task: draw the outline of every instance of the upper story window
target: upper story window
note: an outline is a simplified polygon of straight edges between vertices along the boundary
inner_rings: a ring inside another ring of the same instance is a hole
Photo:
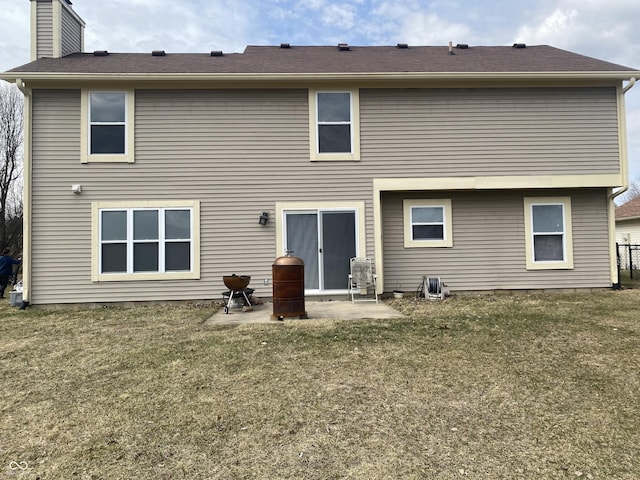
[[[90,128],[89,132],[90,138],[89,147],[91,155],[98,154],[124,154],[126,150],[126,94],[118,92],[114,93],[91,92],[89,95],[89,116]]]
[[[359,148],[359,98],[358,91],[316,91],[310,90],[309,94],[310,116],[310,136],[311,160],[359,160],[360,153]]]
[[[525,198],[525,226],[527,241],[527,269],[569,269],[573,268],[571,221],[571,206],[569,197],[562,197],[558,198]]]
[[[451,199],[429,199],[427,200],[407,200],[403,201],[405,233],[404,246],[408,248],[412,247],[453,247],[452,232],[452,224]]]
[[[133,162],[134,116],[134,94],[133,90],[123,91],[82,91],[82,162]]]
[[[120,202],[96,202],[94,206],[93,219],[96,251],[93,280],[97,281],[163,279],[190,279],[199,278],[199,202],[174,202],[158,202],[153,206],[142,204],[135,206]]]
[[[346,92],[318,92],[317,97],[318,149],[319,154],[326,153],[352,153],[351,94]]]

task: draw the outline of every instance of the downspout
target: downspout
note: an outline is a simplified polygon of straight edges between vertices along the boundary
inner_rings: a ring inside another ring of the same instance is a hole
[[[615,233],[615,198],[624,193],[628,190],[630,185],[628,175],[628,157],[627,144],[626,121],[626,112],[624,104],[624,95],[636,84],[636,77],[631,77],[626,85],[621,90],[619,94],[619,110],[618,115],[619,121],[620,149],[622,188],[609,194],[609,216],[610,256],[612,285],[614,289],[620,289],[620,280],[618,275],[617,260],[617,251]]]
[[[626,111],[623,111],[624,115],[619,116],[623,122],[624,131],[623,129],[624,140],[621,150],[621,176],[623,180],[623,184],[621,189],[611,194],[609,198],[613,201],[618,196],[626,192],[630,186],[628,176],[628,163],[626,133]],[[621,95],[621,101],[624,95],[636,84],[636,77],[631,77],[627,85],[622,88]]]
[[[31,241],[32,237],[31,233],[32,213],[32,169],[31,156],[32,134],[31,112],[32,104],[32,92],[20,78],[16,78],[15,84],[24,96],[24,105],[23,114],[24,114],[23,167],[23,253],[22,257],[23,261],[22,269],[23,275],[23,300],[21,310],[27,307],[30,300],[31,283],[32,247]]]
[[[624,94],[634,86],[636,82],[636,78],[635,77],[631,77],[629,80],[629,83],[623,88],[622,93]]]

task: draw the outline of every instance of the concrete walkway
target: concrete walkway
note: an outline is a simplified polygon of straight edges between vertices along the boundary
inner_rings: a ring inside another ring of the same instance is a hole
[[[336,319],[347,320],[404,318],[402,314],[385,303],[365,302],[333,301],[305,301],[305,308],[309,319]],[[205,322],[206,325],[227,325],[251,323],[268,323],[277,324],[282,322],[271,320],[273,309],[272,303],[266,303],[254,306],[252,311],[244,312],[240,309],[232,309],[226,315],[222,308]],[[305,321],[294,317],[286,317],[283,321]]]

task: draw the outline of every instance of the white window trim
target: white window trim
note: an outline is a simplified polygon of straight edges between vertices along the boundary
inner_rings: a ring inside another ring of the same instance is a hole
[[[299,212],[308,211],[312,212],[323,211],[354,211],[356,214],[356,250],[358,256],[366,256],[366,237],[365,214],[365,203],[362,201],[320,201],[316,202],[310,201],[304,202],[276,202],[276,219],[277,223],[276,234],[276,255],[281,256],[286,254],[285,249],[285,213],[295,211]]]
[[[452,204],[451,199],[408,199],[403,201],[404,244],[404,248],[441,247],[453,247],[452,220]],[[444,226],[443,230],[444,238],[441,240],[414,240],[413,235],[411,209],[414,207],[442,207],[444,211]]]
[[[135,159],[134,149],[135,129],[134,127],[135,93],[134,89],[116,90],[93,90],[83,89],[81,93],[81,163],[100,162],[112,163],[116,162],[133,163]],[[90,107],[90,93],[123,93],[126,95],[125,134],[125,154],[90,154],[90,117],[89,113]]]
[[[177,280],[200,279],[200,201],[158,201],[120,202],[92,202],[92,282],[118,281]],[[191,240],[192,260],[192,270],[181,272],[162,272],[110,273],[100,273],[100,252],[101,248],[100,229],[100,212],[104,210],[161,209],[178,209],[180,208],[192,210]]]
[[[360,161],[360,128],[359,105],[359,89],[342,89],[338,90],[322,89],[309,89],[308,93],[309,113],[310,160],[315,161]],[[318,136],[317,97],[318,93],[349,93],[351,100],[351,153],[319,153]]]
[[[574,269],[573,254],[572,224],[571,197],[524,197],[524,204],[525,229],[526,251],[526,270],[561,269]],[[534,240],[533,219],[532,208],[538,205],[562,205],[563,209],[563,220],[564,224],[563,243],[563,249],[564,259],[561,261],[535,261],[534,256]]]

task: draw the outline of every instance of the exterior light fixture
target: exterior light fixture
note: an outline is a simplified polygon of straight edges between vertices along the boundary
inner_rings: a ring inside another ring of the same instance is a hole
[[[259,218],[259,224],[264,226],[265,225],[267,224],[269,217],[269,213],[267,212],[262,212],[262,213]]]

